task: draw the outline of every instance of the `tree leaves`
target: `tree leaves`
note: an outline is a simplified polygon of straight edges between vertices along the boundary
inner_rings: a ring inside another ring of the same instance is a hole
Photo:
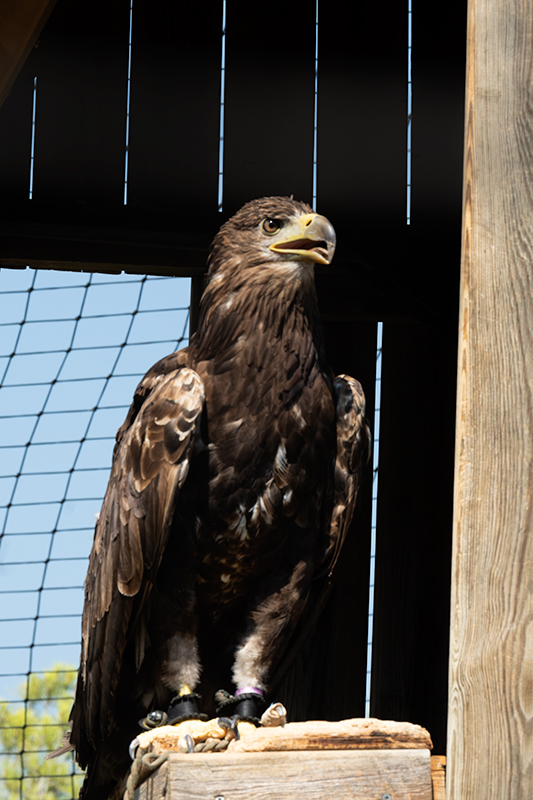
[[[58,747],[63,734],[68,728],[68,719],[73,697],[77,669],[63,664],[54,664],[48,672],[30,674],[17,690],[18,699],[0,702],[0,800],[68,800],[77,796],[84,776],[73,762],[71,753],[51,761],[45,761],[46,755]]]

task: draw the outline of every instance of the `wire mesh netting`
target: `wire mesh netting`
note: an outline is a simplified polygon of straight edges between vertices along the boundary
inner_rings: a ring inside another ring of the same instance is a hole
[[[69,755],[44,763],[45,754],[59,745],[68,718],[79,656],[83,585],[95,522],[108,479],[115,434],[123,420],[138,381],[155,361],[188,342],[190,279],[4,269],[0,271],[0,729],[0,798],[67,798],[76,796],[81,778]]]

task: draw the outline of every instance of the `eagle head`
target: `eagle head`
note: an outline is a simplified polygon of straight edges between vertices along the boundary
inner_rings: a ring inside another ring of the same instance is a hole
[[[233,268],[254,268],[262,265],[268,267],[287,267],[294,269],[296,263],[304,268],[319,264],[328,264],[332,261],[336,244],[335,230],[327,218],[314,212],[308,204],[285,197],[265,197],[249,202],[224,224],[213,241],[209,262],[209,275],[212,279],[222,266]]]

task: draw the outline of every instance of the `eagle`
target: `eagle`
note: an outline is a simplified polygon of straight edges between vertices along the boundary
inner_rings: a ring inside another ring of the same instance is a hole
[[[286,197],[267,197],[249,202],[221,227],[210,248],[206,286],[200,304],[198,328],[187,347],[158,361],[139,383],[125,421],[117,433],[110,479],[96,527],[85,585],[80,668],[71,716],[69,749],[74,749],[79,766],[88,769],[81,795],[86,800],[120,796],[130,764],[128,745],[139,731],[139,719],[166,708],[171,722],[215,710],[211,697],[220,689],[233,691],[218,693],[239,717],[255,717],[274,671],[294,644],[297,628],[328,583],[350,524],[368,444],[364,395],[360,383],[345,374],[335,377],[327,363],[314,283],[314,264],[330,264],[335,248],[336,234],[330,222],[305,203]]]

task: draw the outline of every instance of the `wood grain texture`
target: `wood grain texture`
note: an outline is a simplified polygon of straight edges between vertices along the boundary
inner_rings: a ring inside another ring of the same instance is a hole
[[[282,727],[274,728],[259,728],[250,734],[230,744],[228,750],[234,752],[286,751],[358,749],[431,749],[432,744],[429,732],[420,726],[404,722],[386,721],[374,719],[353,719],[336,722],[316,721],[289,723]]]
[[[446,784],[445,780],[446,776],[446,757],[437,755],[430,758],[431,774],[433,793],[433,800],[446,800]]]
[[[56,3],[56,0],[0,0],[0,107],[8,94],[10,89]]]
[[[449,800],[470,800],[488,795],[493,800],[530,800],[533,794],[533,528],[531,501],[533,486],[533,112],[533,3],[529,0],[469,0],[462,271],[459,351],[454,532],[451,622],[448,756],[447,783]]]
[[[135,792],[137,800],[207,800],[219,798],[226,800],[314,800],[318,798],[352,798],[356,800],[378,800],[388,793],[396,800],[432,800],[432,792],[429,750],[380,751],[271,753],[207,754],[190,755],[171,753],[167,762]]]

